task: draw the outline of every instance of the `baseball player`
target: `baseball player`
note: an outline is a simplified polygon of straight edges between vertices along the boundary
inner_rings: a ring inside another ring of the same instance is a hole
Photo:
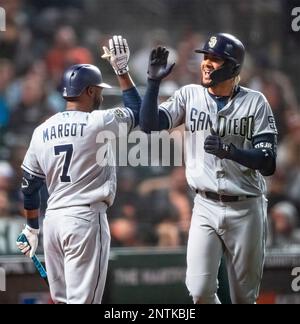
[[[152,51],[149,62],[147,91],[141,107],[140,126],[147,133],[176,127],[185,123],[186,135],[186,171],[189,184],[197,194],[190,228],[187,252],[187,268],[186,285],[195,303],[220,303],[216,293],[218,285],[217,275],[221,258],[226,257],[232,303],[256,303],[263,269],[265,248],[265,229],[267,208],[265,176],[271,176],[276,170],[276,143],[277,131],[272,111],[268,102],[262,93],[239,86],[239,75],[243,65],[245,50],[243,44],[235,37],[228,34],[220,33],[211,36],[200,50],[195,52],[205,54],[201,66],[201,85],[189,85],[180,89],[168,100],[158,107],[157,103],[160,81],[170,73],[174,65],[168,65],[168,51],[160,46]],[[195,148],[194,143],[203,143]]]
[[[141,99],[128,72],[128,62],[130,53],[126,40],[119,36],[114,36],[109,42],[109,48],[104,47],[104,58],[109,60],[117,75],[122,92],[125,107],[103,111],[98,109],[102,101],[102,90],[111,87],[103,82],[101,72],[96,66],[84,64],[72,66],[65,72],[63,82],[63,97],[67,102],[66,111],[55,115],[36,128],[22,166],[24,173],[22,188],[24,195],[24,206],[27,224],[22,233],[26,236],[29,244],[17,242],[18,246],[23,253],[30,257],[34,255],[38,244],[39,224],[38,219],[40,202],[39,190],[45,181],[50,195],[44,223],[44,250],[51,295],[54,303],[83,304],[97,304],[101,303],[107,272],[110,243],[110,236],[106,213],[107,208],[113,204],[116,188],[116,176],[112,153],[111,143],[99,144],[97,138],[102,131],[110,131],[119,136],[119,123],[126,123],[130,131],[138,124]],[[104,167],[102,161],[97,161],[97,151],[105,146],[107,162]]]

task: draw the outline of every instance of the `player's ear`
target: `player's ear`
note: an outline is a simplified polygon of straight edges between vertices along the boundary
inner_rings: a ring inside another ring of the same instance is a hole
[[[86,88],[86,92],[89,97],[93,97],[95,90],[93,87],[90,86]]]

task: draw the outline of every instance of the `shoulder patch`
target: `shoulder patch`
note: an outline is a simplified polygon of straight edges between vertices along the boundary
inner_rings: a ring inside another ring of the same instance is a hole
[[[114,113],[116,117],[121,118],[125,118],[126,116],[125,112],[121,109],[119,108],[118,108],[114,110]]]
[[[175,96],[173,96],[169,97],[166,101],[166,102],[170,102],[173,101],[174,97]]]

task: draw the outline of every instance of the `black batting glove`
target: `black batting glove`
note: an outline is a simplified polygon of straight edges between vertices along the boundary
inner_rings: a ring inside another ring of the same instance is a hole
[[[210,135],[206,138],[205,142],[204,147],[206,153],[214,155],[221,159],[229,158],[230,154],[230,150],[231,146],[223,143],[219,135]]]
[[[171,72],[175,65],[175,63],[169,64],[168,65],[168,61],[169,51],[164,47],[159,46],[155,49],[153,49],[150,55],[148,69],[148,78],[152,80],[156,80],[160,81],[164,78],[168,76]]]

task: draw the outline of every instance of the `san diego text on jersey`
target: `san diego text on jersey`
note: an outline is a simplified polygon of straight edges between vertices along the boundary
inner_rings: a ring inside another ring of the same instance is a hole
[[[254,116],[248,116],[240,118],[231,119],[221,115],[218,118],[217,129],[217,133],[222,137],[229,135],[239,136],[246,137],[250,142],[252,139],[252,131],[254,127]],[[189,130],[193,133],[197,131],[209,130],[213,125],[211,120],[210,115],[203,111],[199,111],[197,108],[192,108],[190,114],[190,125]]]

